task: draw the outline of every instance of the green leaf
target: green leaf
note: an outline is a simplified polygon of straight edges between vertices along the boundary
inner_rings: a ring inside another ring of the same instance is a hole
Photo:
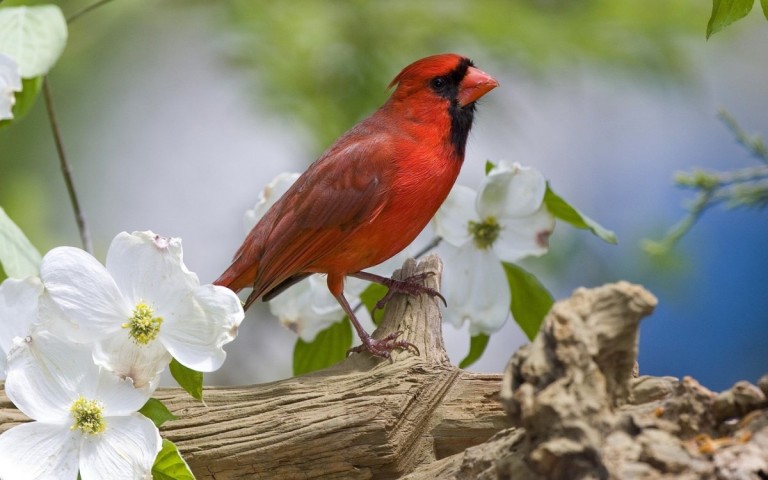
[[[164,423],[169,420],[174,420],[178,418],[159,400],[151,397],[139,411],[143,415],[153,421],[158,428]]]
[[[170,371],[173,377],[182,388],[186,391],[194,398],[202,401],[203,391],[203,373],[193,370],[181,364],[174,358],[170,364]]]
[[[43,80],[43,76],[27,79],[22,79],[22,91],[15,94],[15,99],[16,101],[12,109],[13,119],[0,120],[0,128],[18,121],[25,116],[34,104],[40,91]]]
[[[768,0],[761,0],[761,5],[766,19],[768,19]]]
[[[317,334],[316,338],[311,342],[305,342],[299,337],[294,348],[293,363],[293,374],[296,376],[322,369],[337,363],[345,358],[347,350],[352,346],[352,327],[346,315],[342,321],[335,323]]]
[[[534,339],[544,319],[554,302],[553,297],[534,275],[512,263],[502,262],[511,291],[511,312],[516,321],[530,340]]]
[[[43,80],[42,76],[31,78],[26,78],[22,79],[22,91],[17,93],[15,96],[16,102],[13,108],[14,120],[19,120],[25,116],[34,104],[38,96],[42,86]]]
[[[708,39],[711,35],[718,32],[732,23],[746,16],[751,10],[755,0],[713,0],[713,4],[712,13],[707,26],[706,38]],[[762,0],[764,9],[766,1]]]
[[[489,341],[489,335],[483,334],[474,335],[470,339],[470,350],[466,357],[460,362],[459,367],[463,369],[475,363],[482,355],[486,348]]]
[[[41,255],[19,228],[7,215],[4,210],[0,206],[0,262],[5,272],[9,277],[16,278],[24,278],[30,276],[35,276],[39,274],[39,267],[41,260]]]
[[[382,299],[387,294],[388,288],[382,284],[372,283],[360,294],[360,299],[365,307],[372,315],[372,319],[375,325],[378,325],[383,314],[383,310],[378,310],[374,316],[373,310],[378,301]]]
[[[21,78],[33,78],[47,74],[63,52],[68,36],[66,20],[60,8],[54,5],[44,5],[31,7],[22,6],[16,7],[0,8],[0,52],[10,56],[19,66]]]
[[[495,164],[493,163],[489,160],[487,160],[485,166],[485,175],[487,176],[491,170],[495,167]]]
[[[617,244],[617,239],[615,233],[605,228],[567,203],[564,199],[556,194],[547,182],[547,188],[544,198],[544,202],[549,212],[557,218],[579,229],[587,229],[606,242],[612,244]]]
[[[167,439],[162,439],[162,448],[155,460],[152,470],[152,476],[153,480],[196,480],[189,467],[178,451],[175,445]]]

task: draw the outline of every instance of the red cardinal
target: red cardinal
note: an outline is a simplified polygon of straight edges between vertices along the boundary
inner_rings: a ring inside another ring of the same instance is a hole
[[[344,134],[308,168],[252,229],[235,255],[232,263],[215,283],[237,291],[251,286],[253,290],[246,302],[246,308],[260,297],[266,301],[300,280],[314,273],[327,274],[327,287],[349,317],[363,344],[352,351],[367,350],[375,355],[390,358],[390,350],[413,347],[411,343],[396,340],[400,332],[376,341],[361,327],[343,294],[344,277],[351,276],[385,284],[392,290],[436,295],[435,291],[407,281],[397,281],[362,271],[392,257],[410,244],[432,218],[449,193],[460,171],[477,100],[498,85],[495,79],[475,67],[468,58],[455,54],[442,54],[423,58],[406,67],[389,85],[397,87],[390,98],[379,110]]]

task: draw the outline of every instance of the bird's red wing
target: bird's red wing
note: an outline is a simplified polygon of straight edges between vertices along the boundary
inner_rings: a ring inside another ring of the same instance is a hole
[[[265,239],[254,290],[260,295],[270,290],[289,277],[305,271],[315,262],[340,245],[359,226],[374,220],[386,204],[386,189],[391,180],[390,173],[393,169],[392,150],[383,142],[373,143],[369,141],[350,143],[346,146],[334,148],[312,165],[275,206],[279,211],[273,223],[273,227]]]

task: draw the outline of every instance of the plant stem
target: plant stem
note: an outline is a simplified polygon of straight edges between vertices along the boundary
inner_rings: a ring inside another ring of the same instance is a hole
[[[66,21],[69,25],[83,15],[113,0],[100,0],[88,6],[87,6],[68,17]]]
[[[418,259],[430,251],[435,248],[441,243],[443,239],[439,236],[435,236],[427,245],[414,255],[414,258]]]
[[[93,254],[93,247],[90,233],[78,200],[71,174],[71,170],[65,153],[60,131],[53,103],[51,91],[47,76],[43,81],[43,91],[49,119],[60,163],[62,173],[74,212],[82,243],[85,251],[89,253]]]

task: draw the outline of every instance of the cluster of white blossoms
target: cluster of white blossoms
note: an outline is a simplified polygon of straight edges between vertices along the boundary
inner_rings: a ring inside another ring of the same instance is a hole
[[[509,316],[511,294],[502,262],[515,262],[527,256],[538,256],[547,252],[549,236],[554,229],[555,218],[544,206],[544,197],[547,186],[545,178],[535,169],[502,162],[492,168],[484,179],[479,193],[468,187],[456,185],[432,221],[436,235],[444,240],[438,250],[444,262],[443,293],[449,303],[443,318],[457,327],[468,320],[472,336],[479,333],[490,334],[500,329]],[[329,292],[322,277],[313,275],[288,289],[270,302],[270,311],[287,327],[296,333],[305,341],[311,341],[321,331],[344,317],[341,308]],[[249,231],[267,211],[288,189],[300,175],[295,173],[285,173],[276,177],[264,190],[254,208],[245,212],[245,229]],[[368,270],[387,277],[401,265],[412,247],[383,263]],[[345,295],[354,305],[369,282],[349,277],[345,283]]]
[[[117,234],[108,251],[106,268],[85,251],[70,247],[57,247],[43,257],[39,278],[6,279],[0,287],[0,378],[5,377],[5,391],[14,404],[35,422],[18,425],[0,435],[0,479],[72,478],[94,479],[151,478],[151,467],[162,444],[154,423],[136,411],[145,404],[157,385],[159,376],[173,358],[186,367],[200,371],[218,370],[226,357],[222,346],[234,339],[244,315],[240,301],[229,288],[203,284],[183,265],[181,239],[160,237],[149,231]]]

